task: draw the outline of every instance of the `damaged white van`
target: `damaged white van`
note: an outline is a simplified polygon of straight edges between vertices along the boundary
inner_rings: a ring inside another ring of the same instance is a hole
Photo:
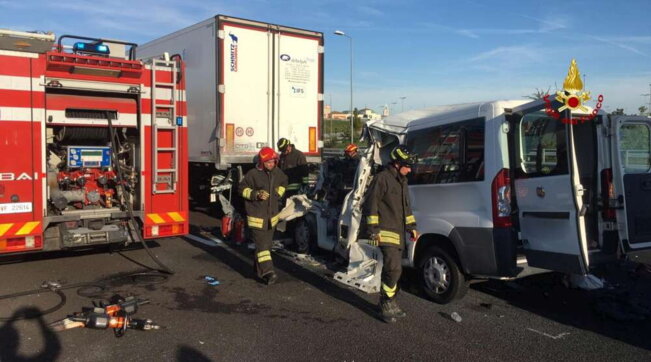
[[[569,273],[586,274],[594,263],[624,255],[638,257],[651,246],[651,118],[631,116],[610,116],[601,112],[592,120],[570,126],[548,115],[543,100],[534,101],[500,101],[443,106],[407,112],[368,123],[367,128],[374,150],[370,158],[377,164],[386,164],[390,150],[398,144],[404,144],[418,155],[418,162],[409,176],[411,203],[421,236],[417,242],[407,241],[404,264],[417,269],[425,293],[438,303],[447,303],[464,296],[471,278],[511,278],[525,275],[535,268]],[[340,241],[348,236],[345,217],[341,221]],[[358,182],[357,187],[365,187],[369,182]]]

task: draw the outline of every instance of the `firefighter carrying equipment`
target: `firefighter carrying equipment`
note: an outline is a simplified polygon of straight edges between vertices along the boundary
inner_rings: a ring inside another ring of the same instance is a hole
[[[391,160],[395,163],[401,166],[413,167],[417,162],[417,157],[407,149],[407,147],[403,145],[399,145],[392,150],[390,154]]]
[[[373,181],[364,206],[365,210],[364,214],[367,215],[367,223],[370,234],[375,238],[379,237],[379,246],[393,246],[402,249],[404,245],[404,234],[416,229],[416,220],[411,210],[406,177],[399,174],[398,170],[394,167],[390,166],[378,174]]]
[[[288,176],[288,183],[287,191],[296,192],[301,188],[301,185],[309,183],[308,170],[306,157],[303,152],[293,147],[289,153],[284,153],[280,155],[279,166],[282,171]]]

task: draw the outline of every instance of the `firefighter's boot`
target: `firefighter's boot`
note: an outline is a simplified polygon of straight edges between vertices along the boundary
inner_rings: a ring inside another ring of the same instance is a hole
[[[393,306],[392,305],[392,301],[385,297],[381,297],[380,301],[379,306],[380,315],[383,321],[387,323],[394,323],[397,321]]]
[[[395,297],[389,300],[389,302],[391,305],[393,312],[394,316],[398,318],[402,318],[406,317],[406,313],[400,308],[397,302]]]
[[[277,274],[273,271],[265,275],[264,276],[263,278],[266,284],[269,285],[275,284],[278,278]]]

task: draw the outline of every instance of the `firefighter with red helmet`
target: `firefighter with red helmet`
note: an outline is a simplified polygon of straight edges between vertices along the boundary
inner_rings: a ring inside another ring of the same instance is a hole
[[[345,149],[344,150],[344,155],[347,160],[357,160],[359,159],[358,152],[358,147],[356,144],[352,143],[348,145],[347,145]]]
[[[277,141],[277,146],[280,152],[279,167],[288,176],[288,196],[298,193],[298,192],[302,185],[307,184],[309,180],[308,176],[309,172],[306,157],[304,153],[296,148],[287,138],[282,138]]]
[[[402,271],[401,261],[402,257],[402,251],[405,246],[405,233],[410,233],[413,240],[417,239],[419,235],[416,229],[416,220],[411,210],[408,191],[407,176],[411,171],[411,167],[415,164],[416,158],[405,146],[401,145],[393,149],[391,153],[391,162],[386,168],[375,176],[366,200],[364,213],[367,217],[367,224],[370,234],[371,243],[380,247],[383,255],[383,265],[381,277],[381,294],[379,306],[382,319],[389,323],[395,322],[397,318],[406,316],[405,312],[401,310],[396,301],[396,297],[398,290],[398,284]]]
[[[250,236],[256,247],[254,259],[255,270],[259,278],[269,285],[273,283],[278,279],[273,267],[271,249],[275,226],[278,222],[278,216],[280,201],[286,191],[288,182],[287,176],[277,167],[278,155],[272,148],[264,147],[258,152],[258,162],[256,167],[248,171],[239,185],[239,193],[245,200],[245,207],[247,215],[247,224],[250,232]]]

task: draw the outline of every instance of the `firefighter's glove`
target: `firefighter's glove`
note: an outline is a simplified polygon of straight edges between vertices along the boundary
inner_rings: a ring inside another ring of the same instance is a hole
[[[266,190],[258,190],[257,193],[257,199],[259,200],[263,200],[263,201],[268,199],[270,195]]]
[[[375,246],[379,246],[380,239],[380,235],[376,233],[370,235],[369,244],[370,245]]]

